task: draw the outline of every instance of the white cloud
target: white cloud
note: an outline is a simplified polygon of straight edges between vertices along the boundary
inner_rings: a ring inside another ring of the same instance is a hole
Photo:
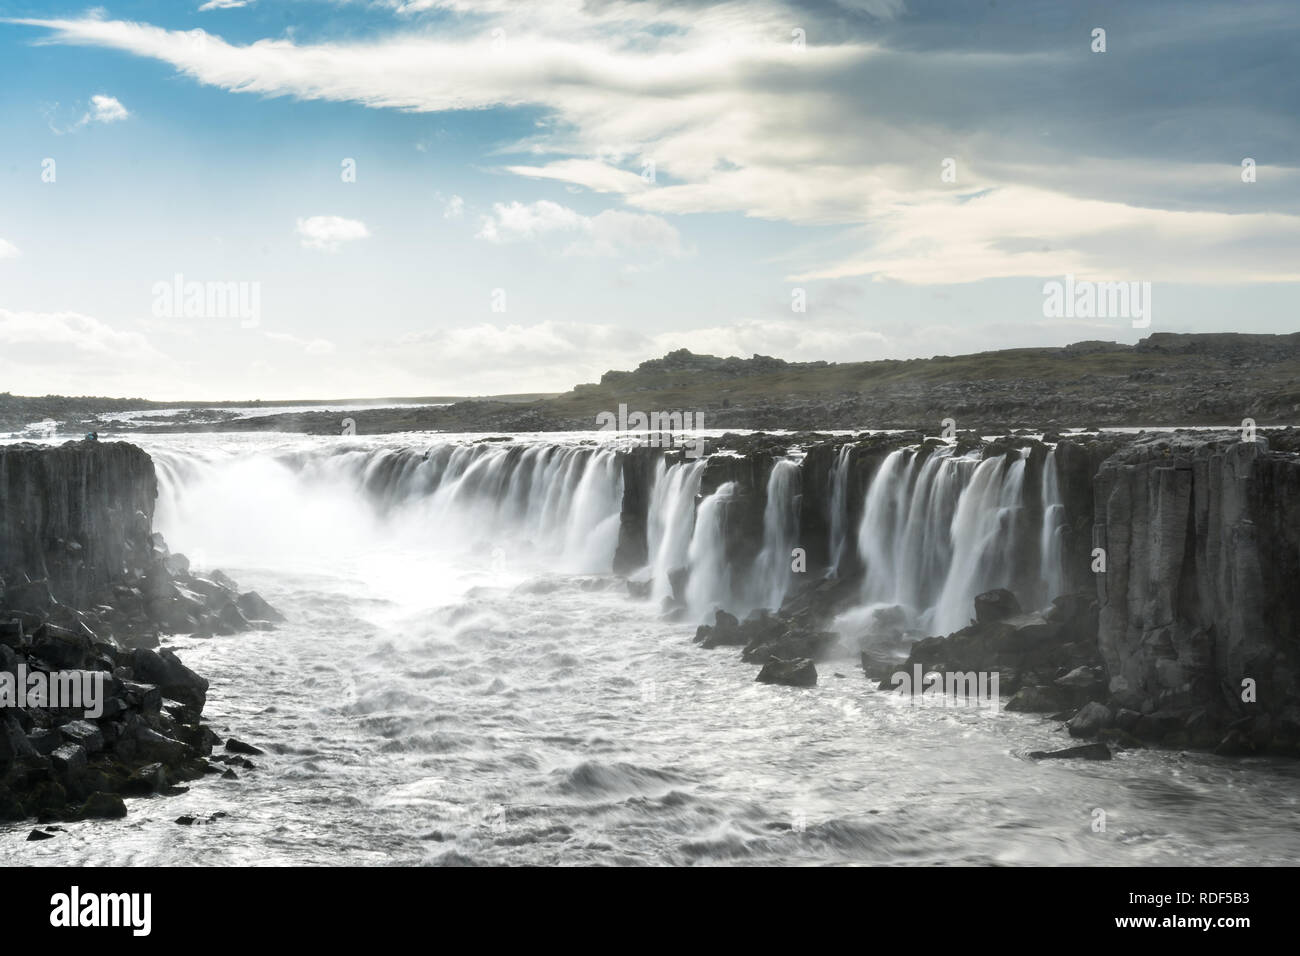
[[[131,114],[117,98],[102,94],[91,95],[89,107],[75,123],[61,128],[56,119],[58,107],[57,103],[47,107],[45,113],[51,131],[58,135],[72,133],[92,123],[106,124],[126,120]]]
[[[208,0],[198,8],[198,12],[205,12],[214,10],[229,9],[234,9],[247,6],[254,0]]]
[[[91,109],[83,119],[81,123],[92,122],[109,123],[124,120],[130,115],[127,109],[115,97],[97,94],[91,97]]]
[[[324,215],[297,219],[297,230],[302,246],[332,252],[338,250],[342,243],[370,237],[370,233],[364,222],[331,215]]]
[[[200,30],[188,32],[101,18],[21,20],[53,31],[55,41],[115,48],[166,62],[202,83],[244,93],[360,103],[368,107],[426,112],[532,106],[546,114],[536,133],[514,147],[537,158],[506,170],[618,196],[646,218],[613,210],[588,218],[554,204],[497,206],[478,234],[495,242],[569,238],[566,255],[612,255],[637,244],[680,255],[677,233],[658,215],[726,212],[798,224],[845,226],[858,251],[817,260],[791,270],[801,277],[873,276],[908,282],[966,282],[1008,276],[1083,274],[1144,278],[1199,277],[1223,282],[1288,281],[1300,276],[1292,254],[1300,215],[1200,211],[1181,199],[1133,206],[1132,183],[1152,183],[1169,200],[1196,162],[1123,155],[1125,174],[1073,176],[1091,158],[1066,152],[1058,170],[1043,159],[1045,133],[1023,123],[1024,104],[985,123],[955,115],[952,104],[1016,92],[1028,71],[1059,66],[1060,59],[1040,49],[979,53],[925,48],[890,49],[846,35],[829,42],[811,34],[804,50],[791,48],[794,10],[776,0],[704,5],[556,0],[527,4],[503,0],[386,0],[390,10],[452,12],[437,34],[412,30],[381,39],[305,44],[279,38],[238,45]],[[902,0],[839,0],[840,10],[884,20],[903,17]],[[939,188],[939,159],[958,156],[960,187]],[[645,183],[637,173],[646,159],[655,161],[658,184]],[[899,77],[927,77],[916,92]],[[504,28],[504,43],[493,47],[492,28]]]
[[[125,394],[137,394],[141,377],[155,378],[158,368],[170,366],[170,360],[160,352],[141,333],[121,331],[93,317],[73,312],[42,313],[0,310],[0,380],[6,388],[20,394],[86,394],[89,381],[97,391],[114,386]]]
[[[444,219],[459,219],[463,216],[464,206],[464,199],[458,195],[452,195],[447,201],[444,207],[443,215]]]
[[[19,249],[11,243],[1,238],[0,239],[0,259],[17,257],[21,254]]]
[[[619,210],[605,210],[593,217],[587,217],[569,208],[547,200],[532,203],[513,202],[494,204],[492,214],[483,219],[477,237],[491,242],[548,241],[554,238],[564,242],[561,254],[577,256],[615,256],[639,253],[647,253],[677,257],[687,252],[679,233],[671,224],[656,216]]]

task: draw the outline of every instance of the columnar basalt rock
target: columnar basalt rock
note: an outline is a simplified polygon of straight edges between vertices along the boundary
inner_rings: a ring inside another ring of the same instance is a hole
[[[1035,711],[1095,707],[1071,728],[1075,734],[1098,734],[1114,743],[1140,738],[1169,745],[1219,748],[1222,753],[1300,752],[1300,575],[1300,433],[1273,430],[1256,442],[1242,442],[1238,431],[1082,435],[1059,440],[1050,459],[1048,446],[1028,435],[960,445],[958,451],[1025,465],[1018,512],[1001,529],[1015,538],[1007,584],[1027,610],[1012,621],[988,621],[914,645],[911,662],[1007,671],[1002,691],[1022,698],[1012,709]],[[857,537],[863,500],[885,457],[902,444],[918,446],[917,461],[939,446],[916,435],[793,436],[779,440],[802,448],[799,540],[809,553],[809,577],[796,583],[782,608],[744,621],[735,634],[702,627],[704,645],[746,644],[746,658],[761,663],[771,650],[760,638],[772,628],[794,642],[817,637],[817,647],[797,654],[817,658],[835,647],[820,635],[852,598],[863,571],[855,545],[844,550],[833,589],[819,587],[829,568],[832,507],[843,509],[837,520]],[[761,545],[761,511],[772,464],[780,455],[768,436],[731,437],[728,455],[708,460],[700,498],[731,480],[738,490],[726,521],[727,547],[740,569]],[[1041,569],[1047,468],[1052,468],[1062,513],[1060,594],[1026,585]],[[833,468],[845,466],[843,500],[833,505]]]
[[[71,442],[55,447],[31,444],[0,446],[0,571],[13,581],[21,573],[34,580],[47,580],[55,598],[71,607],[85,606],[95,590],[117,581],[130,570],[143,571],[152,551],[151,524],[157,490],[153,464],[148,455],[136,446],[119,442]]]
[[[150,457],[130,444],[87,441],[56,446],[0,445],[0,720],[0,819],[116,817],[127,813],[120,797],[172,791],[181,783],[211,771],[206,760],[218,738],[201,720],[209,683],[186,667],[171,649],[156,650],[159,632],[228,633],[249,629],[251,617],[268,627],[281,616],[253,591],[241,595],[219,571],[209,578],[192,574],[185,556],[171,553],[151,527],[157,481]],[[54,694],[54,686],[78,691],[74,701]]]
[[[1260,745],[1286,749],[1300,742],[1300,591],[1294,586],[1300,571],[1300,457],[1284,447],[1270,450],[1268,438],[1245,442],[1235,432],[1208,436],[1183,433],[1142,439],[1108,458],[1095,477],[1095,508],[1098,543],[1106,552],[1106,572],[1095,577],[1101,607],[1099,641],[1116,703],[1144,715],[1205,711],[1200,724],[1210,737],[1232,721],[1244,721]]]

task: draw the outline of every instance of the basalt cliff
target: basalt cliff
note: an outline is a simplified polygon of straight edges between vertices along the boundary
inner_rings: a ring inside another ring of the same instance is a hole
[[[184,556],[171,553],[151,527],[157,488],[153,462],[143,450],[129,444],[86,441],[57,446],[25,444],[0,446],[0,719],[0,819],[48,821],[126,815],[123,797],[175,792],[204,773],[234,772],[216,763],[248,763],[246,756],[212,752],[222,741],[202,719],[209,683],[184,665],[172,650],[160,646],[160,633],[228,634],[254,626],[250,618],[276,618],[275,612],[253,592],[241,595],[228,578],[191,574]],[[31,839],[47,838],[52,832],[37,829]]]
[[[998,671],[1010,710],[1051,714],[1070,735],[1128,747],[1143,741],[1236,754],[1271,752],[1300,755],[1300,465],[1300,433],[1290,429],[1244,436],[1240,431],[1081,435],[1046,443],[1027,435],[984,441],[969,433],[950,443],[920,435],[798,436],[797,471],[782,477],[789,514],[773,522],[774,484],[791,437],[726,436],[697,467],[696,516],[717,524],[728,576],[711,590],[714,606],[696,636],[704,647],[736,646],[749,663],[774,665],[758,678],[805,685],[816,661],[859,653],[868,676],[889,689],[891,676],[919,664],[925,671]],[[654,564],[654,489],[679,452],[637,447],[623,458],[623,505],[615,569],[629,575],[632,593],[660,600],[662,613],[700,616],[691,577],[710,573],[694,553],[669,573],[670,591],[657,591],[642,569]],[[772,587],[754,589],[755,579],[777,582],[780,608],[761,606]],[[786,526],[772,576],[773,530]]]

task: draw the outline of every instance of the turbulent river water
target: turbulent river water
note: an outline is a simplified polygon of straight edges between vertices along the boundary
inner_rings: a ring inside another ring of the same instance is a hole
[[[507,466],[505,448],[412,435],[347,440],[277,435],[177,435],[140,438],[159,466],[160,496],[155,526],[200,569],[220,568],[276,605],[289,619],[274,629],[212,639],[166,638],[188,665],[212,681],[205,714],[217,731],[256,743],[268,752],[237,780],[205,778],[177,797],[133,800],[124,821],[72,823],[53,841],[23,843],[30,826],[0,830],[0,858],[12,864],[291,864],[1282,864],[1300,859],[1300,766],[1293,762],[1152,750],[1119,752],[1111,762],[1029,761],[1026,752],[1069,746],[1057,723],[1028,714],[910,706],[867,682],[853,659],[819,665],[820,683],[812,690],[760,685],[734,649],[700,650],[690,639],[725,569],[698,576],[690,620],[663,622],[653,601],[637,601],[608,569],[616,541],[620,478],[608,450],[539,438]],[[661,574],[684,560],[704,570],[718,564],[705,501],[692,519],[696,476],[686,464],[658,477],[649,531],[653,594],[662,598]],[[783,563],[760,556],[752,604],[770,603],[784,593]],[[779,555],[791,541],[789,511],[776,504],[766,516]],[[916,588],[894,579],[870,584],[894,600]],[[964,487],[978,487],[975,463],[952,463]],[[942,616],[945,578],[920,617]],[[210,824],[176,825],[182,814],[205,819],[217,810],[228,815]],[[832,543],[840,548],[848,532],[832,527]],[[891,527],[907,532],[907,518],[893,514]]]

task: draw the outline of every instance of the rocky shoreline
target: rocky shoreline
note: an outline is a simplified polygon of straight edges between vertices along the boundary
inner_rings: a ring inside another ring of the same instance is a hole
[[[9,694],[0,710],[0,820],[17,821],[35,817],[39,824],[78,819],[123,817],[128,811],[123,798],[183,792],[184,784],[208,774],[236,775],[232,765],[252,770],[248,746],[233,738],[224,741],[202,720],[209,682],[185,666],[171,649],[159,646],[161,633],[216,635],[272,626],[281,616],[254,592],[241,593],[226,575],[192,573],[184,556],[172,553],[151,526],[157,484],[151,459],[140,449],[124,443],[72,442],[57,447],[25,444],[0,446],[0,686]],[[83,691],[76,707],[62,706],[76,687]],[[31,839],[45,839],[52,831],[34,830]]]

